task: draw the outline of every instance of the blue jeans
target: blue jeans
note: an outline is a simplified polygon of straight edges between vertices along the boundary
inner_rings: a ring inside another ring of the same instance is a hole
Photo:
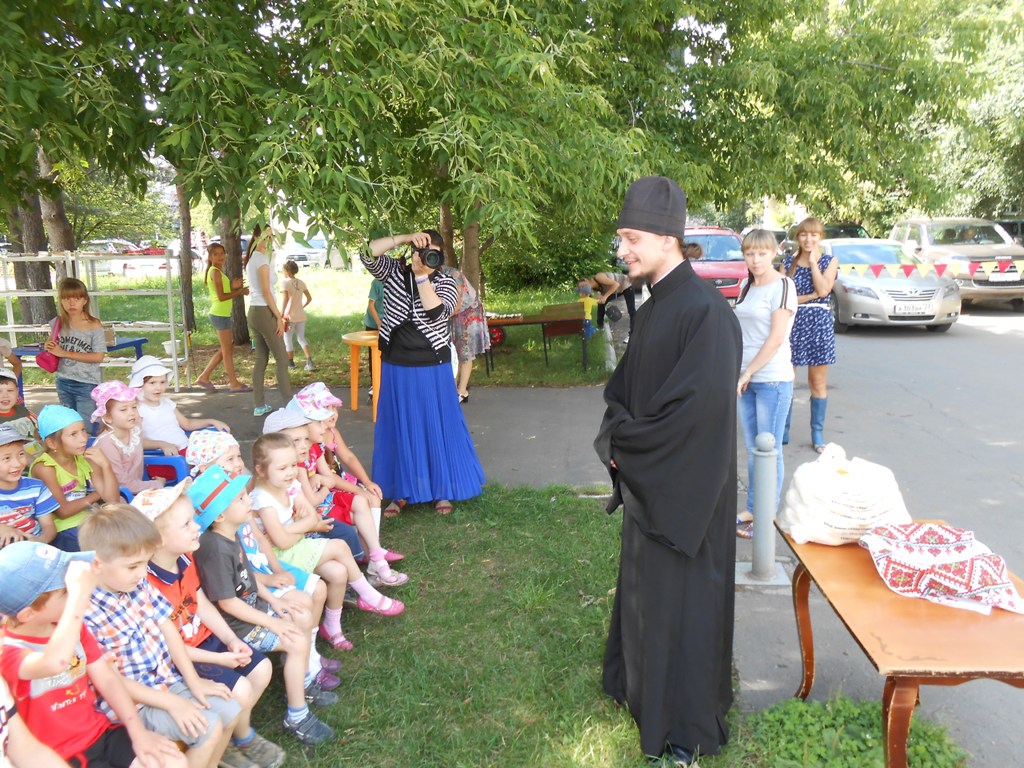
[[[98,385],[79,381],[57,376],[55,382],[60,404],[78,412],[83,418],[88,433],[93,434],[94,426],[90,419],[96,408],[96,404],[91,397],[91,392]]]
[[[756,435],[762,432],[768,432],[774,435],[778,453],[777,462],[777,478],[775,508],[777,512],[780,499],[784,476],[784,465],[782,445],[782,438],[793,395],[793,381],[785,382],[751,382],[738,401],[738,416],[742,426],[748,462],[748,482],[747,511],[752,513],[754,499],[753,464]]]

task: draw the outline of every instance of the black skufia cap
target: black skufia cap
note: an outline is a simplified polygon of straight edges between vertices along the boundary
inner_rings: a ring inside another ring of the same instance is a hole
[[[672,236],[682,239],[685,237],[686,214],[686,194],[674,181],[662,176],[647,176],[639,179],[631,185],[625,196],[622,209],[619,215],[617,228],[621,229],[625,228]]]

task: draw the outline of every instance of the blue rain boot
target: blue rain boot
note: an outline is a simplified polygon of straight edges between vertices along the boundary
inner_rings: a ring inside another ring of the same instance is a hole
[[[792,409],[793,405],[791,400],[790,406],[787,414],[782,442],[783,445],[788,445],[790,437],[790,430],[792,414]]]
[[[810,396],[810,419],[812,444],[816,453],[823,453],[825,445],[825,440],[823,436],[823,430],[827,407],[827,398],[818,398]]]

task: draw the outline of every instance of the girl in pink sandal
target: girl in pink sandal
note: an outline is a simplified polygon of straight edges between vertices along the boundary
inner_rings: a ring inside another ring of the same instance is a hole
[[[255,519],[267,535],[279,560],[319,575],[327,585],[326,609],[319,633],[336,649],[350,650],[353,646],[342,631],[341,616],[346,585],[350,585],[359,596],[357,606],[362,610],[386,616],[394,616],[403,613],[405,607],[402,602],[384,596],[370,584],[359,569],[347,544],[341,540],[310,538],[307,534],[325,530],[332,524],[310,511],[300,512],[295,507],[295,498],[301,491],[297,483],[297,454],[291,438],[283,434],[272,432],[261,436],[253,445],[252,456],[256,484],[251,495]]]

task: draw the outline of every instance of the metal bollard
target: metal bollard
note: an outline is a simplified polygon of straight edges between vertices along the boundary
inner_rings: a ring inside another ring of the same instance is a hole
[[[776,512],[777,456],[774,434],[763,432],[755,437],[753,484],[754,501],[753,510],[754,521],[753,536],[752,567],[750,573],[751,579],[768,581],[775,576],[775,529],[774,524]]]

